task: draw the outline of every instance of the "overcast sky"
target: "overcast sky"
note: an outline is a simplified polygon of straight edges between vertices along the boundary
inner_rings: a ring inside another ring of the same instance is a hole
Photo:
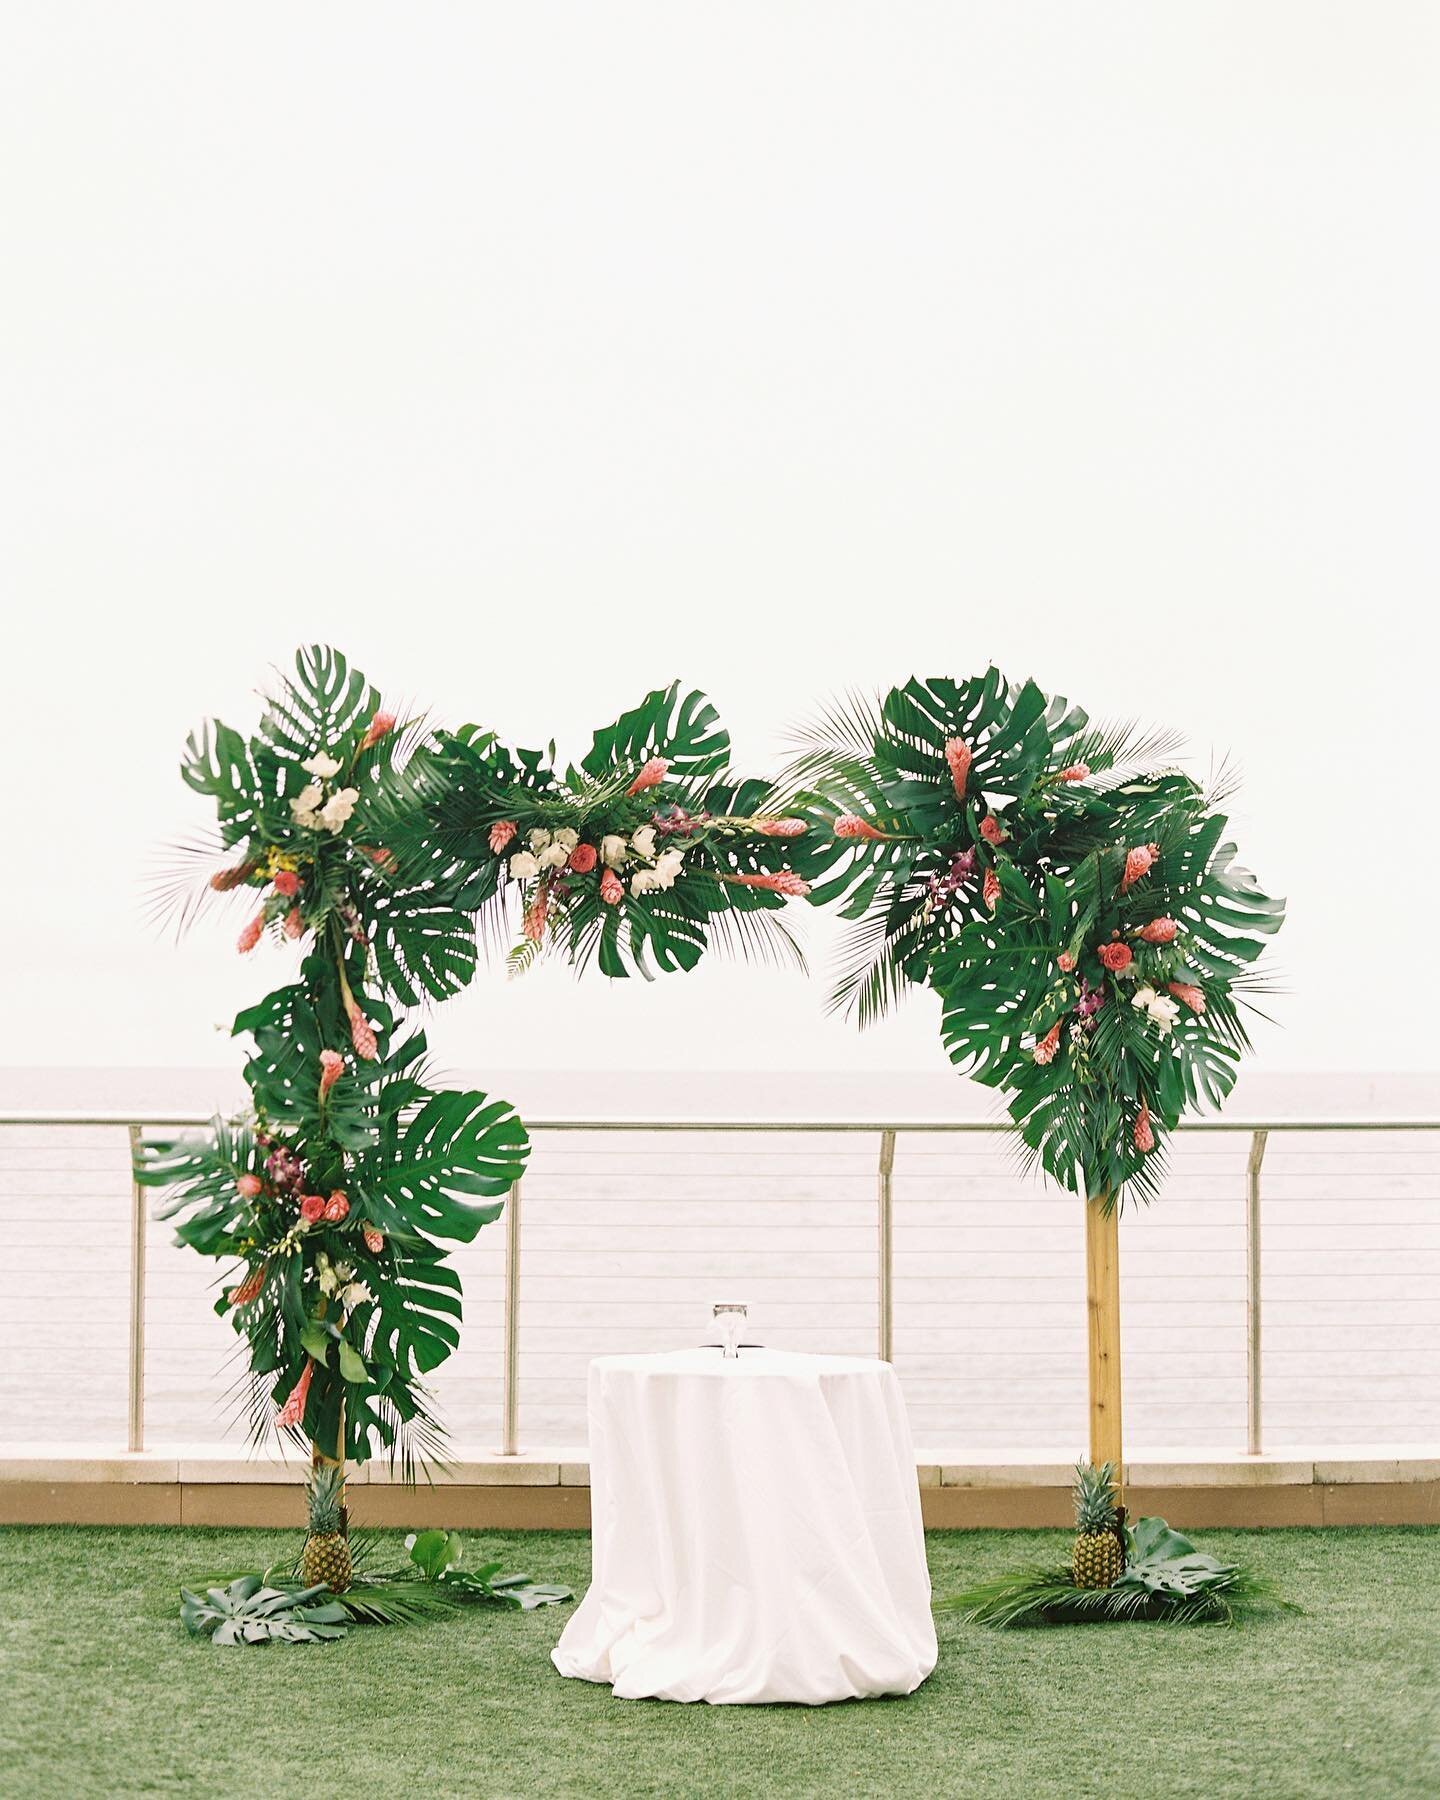
[[[840,688],[1003,665],[1087,706],[1182,727],[1200,768],[1229,751],[1246,777],[1235,815],[1244,858],[1292,907],[1275,959],[1288,988],[1258,1042],[1264,1071],[1436,1069],[1433,663],[1437,377],[1440,14],[1425,4],[764,4],[79,6],[54,0],[11,16],[1,72],[0,553],[9,620],[4,708],[6,1063],[235,1065],[239,1054],[215,1029],[291,966],[279,950],[237,959],[230,920],[200,926],[180,949],[147,933],[136,900],[149,847],[206,820],[176,774],[184,733],[208,712],[248,730],[266,668],[317,637],[340,644],[391,697],[579,754],[591,728],[676,674],[712,693],[747,771],[773,767],[785,725]],[[436,1016],[432,1037],[461,1067],[940,1069],[933,1001],[862,1037],[823,1010],[830,928],[809,930],[818,978],[712,965],[649,987],[547,969],[517,984],[495,973]]]

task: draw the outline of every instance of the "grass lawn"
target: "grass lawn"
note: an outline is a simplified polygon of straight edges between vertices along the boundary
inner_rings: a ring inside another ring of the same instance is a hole
[[[1236,1629],[1103,1626],[992,1634],[941,1615],[937,1673],[914,1697],[823,1708],[718,1708],[615,1701],[607,1689],[559,1679],[547,1660],[569,1608],[522,1614],[477,1609],[442,1622],[405,1629],[358,1629],[338,1645],[221,1649],[185,1638],[176,1616],[178,1583],[294,1550],[293,1533],[56,1527],[0,1529],[0,1794],[27,1797],[176,1792],[256,1796],[683,1796],[856,1795],[999,1796],[1434,1795],[1440,1792],[1440,1529],[1204,1532],[1203,1548],[1253,1561],[1307,1610]],[[937,1594],[1015,1562],[1064,1553],[1061,1533],[931,1533],[930,1561]],[[484,1546],[537,1576],[585,1587],[590,1559],[587,1535],[542,1533],[487,1537]]]

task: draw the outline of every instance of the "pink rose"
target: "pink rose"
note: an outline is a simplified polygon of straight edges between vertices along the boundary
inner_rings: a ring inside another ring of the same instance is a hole
[[[306,1195],[301,1198],[299,1208],[300,1218],[306,1222],[312,1224],[320,1221],[326,1212],[326,1201],[320,1195]]]
[[[263,1189],[262,1181],[258,1176],[252,1173],[247,1173],[238,1177],[235,1184],[237,1193],[243,1197],[250,1199],[258,1197]]]

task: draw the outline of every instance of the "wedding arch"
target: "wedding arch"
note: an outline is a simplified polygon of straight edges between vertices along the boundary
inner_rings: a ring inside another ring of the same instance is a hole
[[[457,1346],[463,1297],[446,1253],[497,1216],[529,1153],[524,1123],[504,1100],[435,1085],[413,1010],[458,992],[475,976],[482,946],[506,945],[515,970],[548,953],[614,978],[690,970],[711,946],[799,962],[780,913],[789,899],[839,903],[853,933],[833,1002],[867,1025],[916,984],[941,995],[943,1041],[956,1064],[1005,1094],[1027,1158],[1086,1202],[1091,1461],[1122,1466],[1116,1220],[1123,1201],[1159,1190],[1167,1136],[1186,1109],[1225,1100],[1247,1040],[1240,1010],[1256,988],[1255,963],[1284,912],[1235,861],[1217,788],[1208,792],[1171,764],[1172,738],[1091,724],[1082,709],[990,670],[972,680],[912,680],[873,703],[851,699],[804,729],[798,757],[779,784],[734,777],[727,736],[704,695],[666,687],[597,733],[580,764],[558,769],[553,750],[512,749],[475,725],[452,730],[397,717],[337,650],[311,647],[275,689],[252,736],[211,721],[189,739],[181,773],[217,809],[217,836],[193,848],[160,898],[182,925],[218,894],[245,900],[239,951],[290,941],[301,950],[298,977],[238,1014],[233,1031],[250,1039],[247,1115],[140,1147],[137,1179],[164,1189],[180,1242],[240,1270],[216,1305],[247,1341],[252,1427],[291,1433],[343,1490],[344,1464],[384,1453],[407,1473],[444,1441],[423,1383]]]

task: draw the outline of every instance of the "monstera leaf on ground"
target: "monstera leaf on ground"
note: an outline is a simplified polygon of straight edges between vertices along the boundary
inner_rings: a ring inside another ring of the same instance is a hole
[[[239,1646],[275,1642],[310,1643],[336,1640],[346,1635],[348,1615],[322,1585],[296,1591],[266,1586],[258,1574],[240,1577],[225,1587],[211,1587],[203,1597],[182,1588],[181,1620],[190,1636],[207,1637],[216,1646]]]

